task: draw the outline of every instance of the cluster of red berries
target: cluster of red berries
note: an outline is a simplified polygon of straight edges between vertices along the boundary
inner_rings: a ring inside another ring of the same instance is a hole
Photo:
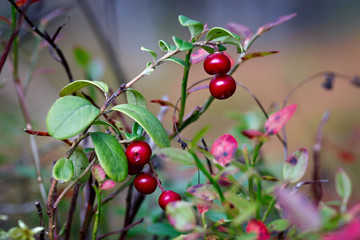
[[[211,94],[214,98],[222,100],[231,97],[235,93],[236,89],[236,82],[231,76],[227,74],[231,67],[231,63],[229,58],[221,52],[216,52],[209,55],[204,61],[204,69],[207,73],[211,75],[215,75],[215,77],[210,81],[209,88]]]
[[[137,190],[139,192],[143,194],[149,194],[153,193],[156,189],[158,183],[156,178],[150,173],[140,172],[146,164],[149,163],[152,153],[151,147],[147,143],[143,141],[133,141],[127,148],[125,153],[128,161],[128,175],[136,175],[133,182],[134,186]],[[171,202],[181,200],[180,194],[170,190],[166,190],[168,191],[163,191],[158,200],[159,206],[165,210],[166,205]]]

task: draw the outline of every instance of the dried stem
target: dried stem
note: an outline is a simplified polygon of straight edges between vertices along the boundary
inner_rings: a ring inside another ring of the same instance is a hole
[[[70,207],[66,224],[65,233],[65,240],[69,240],[70,239],[71,227],[74,214],[76,209],[77,201],[81,184],[76,184],[74,188],[74,190],[71,202]]]
[[[40,222],[39,225],[44,228],[44,221],[43,217],[42,210],[40,202],[35,202],[35,205],[38,211],[38,214]],[[45,231],[44,229],[40,232],[39,239],[40,240],[45,240],[44,234],[45,236]]]

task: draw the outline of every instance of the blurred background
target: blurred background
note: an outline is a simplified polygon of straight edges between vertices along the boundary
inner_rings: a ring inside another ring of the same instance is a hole
[[[316,130],[324,112],[329,110],[331,114],[329,122],[325,125],[321,164],[322,170],[321,177],[334,182],[334,173],[340,165],[349,173],[354,186],[360,182],[359,172],[360,136],[360,89],[350,84],[350,78],[360,73],[360,0],[339,1],[331,0],[301,1],[274,0],[244,1],[227,0],[223,1],[205,0],[190,1],[140,0],[127,1],[113,0],[92,1],[88,0],[66,1],[48,1],[44,0],[29,6],[28,15],[38,26],[45,16],[57,9],[61,12],[47,24],[46,29],[51,34],[71,16],[60,34],[58,44],[67,58],[75,79],[86,79],[84,72],[74,58],[74,48],[81,47],[91,54],[98,79],[116,89],[121,81],[127,82],[140,73],[151,58],[149,54],[140,50],[141,45],[152,49],[162,56],[157,44],[160,39],[170,42],[173,35],[183,39],[189,39],[188,30],[178,23],[178,15],[184,15],[213,27],[224,27],[230,21],[248,26],[255,33],[257,28],[284,15],[297,12],[296,17],[264,34],[252,46],[248,52],[270,51],[275,50],[278,54],[250,60],[242,65],[234,75],[235,80],[241,82],[254,92],[267,110],[275,103],[281,105],[286,93],[295,85],[313,74],[324,71],[331,71],[349,76],[348,81],[336,77],[332,91],[322,89],[323,78],[316,79],[300,88],[289,100],[289,104],[298,103],[298,109],[288,124],[287,129],[290,153],[301,147],[307,147],[311,154],[316,135]],[[19,106],[8,64],[0,74],[0,190],[0,214],[11,215],[18,214],[22,217],[34,215],[35,208],[25,205],[40,199],[33,169],[28,137],[23,131],[25,125]],[[27,90],[26,98],[35,130],[46,131],[45,119],[49,108],[58,97],[59,90],[68,83],[67,76],[61,65],[52,58],[47,48],[43,46],[39,53],[36,70]],[[257,114],[264,121],[259,109],[249,94],[239,88],[233,97],[224,101],[215,101],[201,119],[183,132],[183,136],[190,139],[200,129],[210,123],[211,129],[205,136],[210,146],[216,138],[225,133],[239,134],[234,127],[239,123],[237,115],[246,114]],[[148,109],[156,114],[160,107],[148,101],[168,95],[170,102],[175,103],[180,96],[182,69],[178,64],[167,62],[157,68],[153,74],[142,79],[133,86],[142,93],[148,102]],[[65,154],[66,147],[63,143],[47,138],[37,137],[37,141],[45,179],[49,180],[52,162]],[[25,79],[30,66],[30,58],[35,46],[34,35],[26,25],[20,32],[20,78]],[[264,146],[263,156],[275,174],[279,176],[283,159],[283,149],[279,141],[274,138]],[[190,94],[188,112],[195,106],[201,106],[210,94],[206,90]],[[189,79],[190,84],[208,77],[200,63],[192,66]],[[2,43],[6,43],[11,33],[10,27],[0,20],[0,38]],[[325,199],[338,199],[332,183],[324,185]],[[10,4],[6,1],[0,1],[0,16],[11,18]],[[171,111],[164,117],[164,125],[171,130]],[[353,203],[360,198],[360,190],[354,187]],[[233,58],[237,58],[236,49],[230,46],[227,51]],[[102,106],[103,99],[99,96],[97,102]],[[173,182],[182,176],[176,173]],[[181,147],[174,141],[173,146]]]

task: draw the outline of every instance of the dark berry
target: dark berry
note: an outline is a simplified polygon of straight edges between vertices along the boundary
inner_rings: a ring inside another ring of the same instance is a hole
[[[143,194],[149,194],[153,193],[156,189],[157,185],[157,181],[155,177],[151,174],[142,172],[135,177],[133,182],[134,186],[137,190],[138,191]]]
[[[222,100],[228,98],[234,94],[236,90],[236,83],[234,79],[230,76],[225,74],[226,75],[217,75],[210,81],[209,88],[211,94],[214,98]]]
[[[140,173],[144,166],[140,165],[135,165],[128,161],[128,174],[131,175],[135,175],[139,173]]]
[[[160,195],[160,196],[158,200],[159,205],[164,211],[166,206],[166,205],[170,203],[170,202],[179,201],[181,200],[181,198],[179,194],[173,191],[169,190],[165,191]]]
[[[143,166],[149,162],[151,157],[152,151],[150,147],[146,142],[140,141],[135,141],[128,145],[125,153],[129,163],[130,163],[137,166]]]
[[[207,73],[211,75],[220,74],[225,74],[230,70],[231,64],[231,63],[228,57],[222,53],[218,52],[216,52],[214,53],[209,55],[204,61],[204,69]]]

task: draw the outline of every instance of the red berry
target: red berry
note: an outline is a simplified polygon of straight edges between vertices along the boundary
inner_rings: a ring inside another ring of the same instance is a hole
[[[135,175],[139,173],[140,173],[144,166],[141,165],[137,166],[139,165],[135,165],[128,161],[128,175]]]
[[[149,162],[151,157],[152,151],[150,147],[146,142],[140,141],[135,141],[128,145],[125,153],[129,163],[130,163],[137,166],[143,166]]]
[[[230,70],[231,64],[231,63],[228,57],[222,53],[218,52],[216,52],[214,53],[209,55],[204,61],[204,69],[207,73],[211,75],[220,74],[225,74]]]
[[[234,79],[230,76],[225,74],[226,75],[217,75],[210,81],[209,88],[211,94],[214,98],[222,100],[228,98],[234,94],[236,90],[236,83]]]
[[[166,205],[170,203],[170,202],[179,201],[181,200],[181,198],[179,194],[173,191],[169,190],[165,191],[160,195],[160,196],[158,200],[159,205],[164,211],[166,206]]]
[[[140,193],[145,194],[149,194],[153,193],[156,189],[157,185],[157,181],[155,177],[151,174],[142,172],[135,177],[133,182],[134,186]]]

